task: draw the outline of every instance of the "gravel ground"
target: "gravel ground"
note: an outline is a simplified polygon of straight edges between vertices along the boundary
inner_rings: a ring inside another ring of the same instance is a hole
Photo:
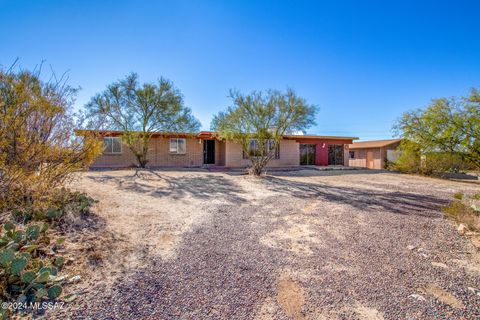
[[[366,171],[319,172],[315,171],[278,172],[261,179],[224,173],[168,171],[125,171],[84,172],[73,188],[84,191],[100,201],[95,210],[106,223],[106,232],[118,235],[119,243],[107,254],[102,263],[84,272],[86,293],[52,317],[79,319],[480,319],[480,255],[468,239],[458,235],[454,226],[442,217],[440,208],[449,202],[455,192],[473,193],[479,191],[479,185],[397,174]]]

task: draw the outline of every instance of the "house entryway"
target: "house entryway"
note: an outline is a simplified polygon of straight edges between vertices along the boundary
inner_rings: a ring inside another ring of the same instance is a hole
[[[338,144],[329,144],[328,147],[328,165],[344,165],[344,145]]]
[[[203,163],[206,164],[215,164],[215,140],[203,140]]]
[[[314,144],[300,144],[300,165],[315,165],[316,149],[316,145]]]

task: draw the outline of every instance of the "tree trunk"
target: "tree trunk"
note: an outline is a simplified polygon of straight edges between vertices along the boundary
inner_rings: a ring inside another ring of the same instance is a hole
[[[148,162],[149,162],[147,158],[148,151],[148,147],[149,139],[143,138],[141,144],[142,142],[142,147],[140,151],[135,151],[131,146],[131,149],[136,157],[140,167],[143,168],[145,168]]]
[[[141,154],[136,154],[136,157],[140,167],[143,168],[145,168],[147,163],[148,163],[148,160],[147,160],[145,155]]]
[[[249,170],[249,174],[255,176],[261,176],[268,162],[269,158],[267,157],[261,157],[257,158],[251,158],[252,167]]]
[[[262,172],[263,172],[263,168],[259,166],[253,165],[249,170],[249,174],[255,176],[261,176]]]

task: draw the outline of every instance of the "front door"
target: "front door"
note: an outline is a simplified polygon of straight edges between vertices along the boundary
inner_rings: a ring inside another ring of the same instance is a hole
[[[314,144],[300,144],[300,165],[315,165],[315,153],[316,145]]]
[[[367,151],[366,156],[367,168],[372,169],[374,169],[374,160],[373,151]]]
[[[215,140],[203,140],[203,150],[204,160],[204,164],[215,164]]]
[[[344,160],[343,145],[332,144],[328,144],[328,165],[344,165]]]

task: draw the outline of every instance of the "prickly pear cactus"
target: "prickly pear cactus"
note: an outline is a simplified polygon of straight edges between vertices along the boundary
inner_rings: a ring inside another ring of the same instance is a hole
[[[51,252],[50,241],[45,233],[48,228],[48,223],[41,223],[31,224],[21,228],[17,226],[12,222],[8,221],[3,224],[0,232],[0,300],[14,302],[32,302],[39,301],[46,298],[53,299],[58,298],[62,293],[62,289],[61,282],[55,281],[58,275],[59,270],[63,265],[65,261],[64,257],[58,256],[48,257],[44,252]],[[0,316],[0,320],[6,311],[1,309]]]

